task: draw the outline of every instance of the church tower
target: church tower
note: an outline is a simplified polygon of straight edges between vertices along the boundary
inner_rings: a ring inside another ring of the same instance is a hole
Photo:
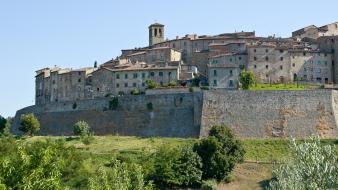
[[[157,23],[153,23],[155,24],[151,24],[148,28],[149,28],[149,46],[151,46],[158,43],[164,42],[164,25]]]

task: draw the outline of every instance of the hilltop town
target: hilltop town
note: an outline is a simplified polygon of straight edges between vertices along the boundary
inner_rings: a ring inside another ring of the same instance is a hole
[[[338,37],[338,22],[319,27],[312,25],[292,32],[292,37],[286,38],[277,38],[273,36],[265,37],[257,37],[254,32],[244,32],[226,33],[212,36],[192,34],[170,40],[165,40],[165,26],[156,22],[149,26],[149,47],[122,50],[121,55],[98,66],[96,62],[93,67],[79,69],[47,68],[36,71],[36,105],[45,104],[49,102],[58,102],[82,100],[103,97],[110,95],[128,95],[135,89],[143,93],[147,87],[146,80],[151,80],[164,88],[171,83],[181,86],[190,86],[194,81],[198,81],[199,85],[210,88],[237,89],[239,85],[238,77],[242,70],[253,71],[259,83],[287,83],[299,81],[320,84],[332,84],[338,82],[338,69],[336,65],[338,61]]]

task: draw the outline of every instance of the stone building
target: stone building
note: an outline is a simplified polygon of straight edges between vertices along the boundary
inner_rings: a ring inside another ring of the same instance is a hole
[[[133,63],[140,62],[145,62],[148,64],[153,64],[162,65],[169,62],[180,61],[181,61],[181,52],[169,47],[160,47],[156,48],[151,48],[144,51],[139,52],[127,55],[126,56],[127,60]]]
[[[300,40],[304,38],[309,38],[316,39],[322,36],[334,36],[338,35],[338,22],[336,22],[334,23],[329,24],[319,27],[313,25],[306,27],[303,28],[296,31],[292,32],[292,37],[296,38],[296,39]]]
[[[240,70],[238,66],[239,65],[231,64],[209,64],[208,67],[208,74],[207,72],[208,82],[210,87],[215,89],[219,88],[230,89],[237,89],[238,87],[238,81]]]

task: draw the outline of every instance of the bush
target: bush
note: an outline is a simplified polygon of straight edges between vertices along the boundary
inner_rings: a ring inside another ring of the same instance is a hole
[[[254,85],[256,81],[255,80],[255,76],[253,72],[251,71],[245,71],[245,70],[241,72],[239,78],[241,79],[239,79],[242,86],[242,89],[246,90],[253,86]]]
[[[117,109],[119,102],[118,101],[118,97],[114,97],[110,99],[109,102],[109,108],[110,110],[114,110]]]
[[[19,130],[31,136],[37,133],[40,129],[40,124],[38,120],[35,116],[35,115],[31,113],[32,114],[25,114],[21,115],[20,120],[20,125]]]
[[[90,127],[88,123],[84,121],[78,121],[78,122],[74,124],[73,129],[74,135],[82,136],[89,135],[90,131]]]
[[[88,145],[92,143],[94,141],[94,137],[93,133],[89,133],[87,134],[81,135],[80,139],[81,141],[84,145]]]
[[[136,88],[134,88],[131,92],[132,95],[140,95],[140,90]]]
[[[13,118],[9,117],[6,119],[6,121],[5,128],[3,130],[1,135],[0,133],[0,136],[3,136],[8,137],[12,135],[11,132],[11,127],[13,122]]]
[[[337,189],[338,185],[338,162],[337,153],[335,150],[334,146],[328,145],[323,145],[318,138],[316,139],[312,139],[303,143],[297,144],[295,140],[290,141],[290,146],[292,154],[290,157],[291,159],[287,160],[286,163],[281,165],[273,170],[273,177],[269,188],[273,190],[282,189],[289,190],[293,189],[302,190],[333,189]]]
[[[153,189],[152,183],[146,184],[144,181],[143,172],[141,167],[135,164],[130,164],[122,163],[117,160],[113,160],[110,167],[107,171],[103,168],[99,168],[95,176],[89,179],[89,190],[117,190],[121,189],[126,190],[149,190]]]
[[[168,84],[169,87],[175,87],[177,85],[176,82],[177,81],[170,81]]]
[[[155,81],[151,80],[146,80],[145,82],[147,86],[148,89],[154,89],[158,87],[159,86]]]
[[[217,182],[214,180],[205,180],[207,181],[203,181],[201,186],[201,190],[217,190]]]
[[[153,157],[155,158],[155,171],[153,175],[153,180],[154,178],[156,184],[167,187],[180,186],[189,186],[193,185],[200,184],[202,175],[201,166],[202,168],[201,158],[189,147],[178,148],[174,148],[167,146],[162,146],[155,154]]]
[[[224,126],[214,126],[210,131],[208,137],[203,139],[199,142],[194,145],[194,149],[202,159],[203,167],[202,166],[203,175],[203,179],[215,179],[219,181],[228,181],[229,175],[235,167],[235,164],[243,161],[244,153],[245,153],[243,148],[239,141],[235,139],[231,131],[228,127]]]

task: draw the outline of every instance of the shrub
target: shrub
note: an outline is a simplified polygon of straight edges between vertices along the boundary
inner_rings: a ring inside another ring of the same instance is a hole
[[[298,144],[294,139],[290,142],[291,153],[290,159],[286,161],[286,163],[281,165],[273,170],[273,177],[269,188],[273,190],[276,189],[284,189],[289,190],[293,189],[302,190],[333,189],[337,189],[338,185],[338,162],[337,153],[335,150],[334,146],[328,145],[323,145],[318,138]]]
[[[255,83],[255,76],[253,72],[251,71],[245,71],[245,70],[241,72],[239,78],[241,79],[239,79],[242,86],[242,89],[246,90],[253,86]]]
[[[217,190],[217,182],[214,180],[205,180],[207,181],[203,181],[201,186],[201,190]]]
[[[174,186],[189,186],[201,183],[202,172],[201,169],[202,165],[200,157],[189,147],[179,148],[174,148],[167,146],[163,146],[154,154],[155,162],[154,160],[155,166],[155,171],[153,175],[156,184],[167,187]]]
[[[88,123],[84,121],[78,121],[78,122],[74,124],[73,129],[74,135],[83,136],[88,135],[90,132],[90,127]]]
[[[140,95],[140,90],[136,88],[134,88],[131,92],[132,95]]]
[[[148,89],[154,89],[158,87],[159,86],[155,81],[151,80],[146,80],[145,82],[147,86]]]
[[[202,166],[203,175],[203,179],[215,179],[219,181],[227,181],[230,173],[231,173],[235,166],[235,164],[243,161],[244,153],[245,153],[243,148],[239,141],[235,139],[230,129],[224,125],[222,126],[214,126],[210,131],[208,137],[201,140],[198,143],[194,144],[194,149],[202,159],[203,167]]]
[[[115,110],[118,106],[119,102],[118,101],[118,97],[114,97],[110,99],[109,102],[109,109],[111,110]]]
[[[20,120],[20,125],[19,130],[31,136],[37,133],[40,129],[40,124],[38,120],[35,116],[35,115],[31,113],[29,114],[25,114],[21,115]]]
[[[176,82],[177,81],[170,81],[168,84],[169,87],[175,87],[177,85]]]
[[[84,145],[88,145],[92,143],[94,141],[94,137],[93,133],[89,133],[87,134],[81,135],[80,139],[81,141]]]
[[[2,135],[0,132],[0,136],[1,135],[6,137],[11,136],[11,127],[13,122],[13,118],[9,117],[6,119],[6,121],[5,126],[3,130],[2,131]]]
[[[144,180],[142,169],[139,165],[122,163],[117,160],[112,160],[111,167],[106,170],[104,168],[100,168],[93,177],[89,179],[89,190],[113,190],[117,189],[130,190],[150,190],[154,188],[151,183],[146,184]]]

